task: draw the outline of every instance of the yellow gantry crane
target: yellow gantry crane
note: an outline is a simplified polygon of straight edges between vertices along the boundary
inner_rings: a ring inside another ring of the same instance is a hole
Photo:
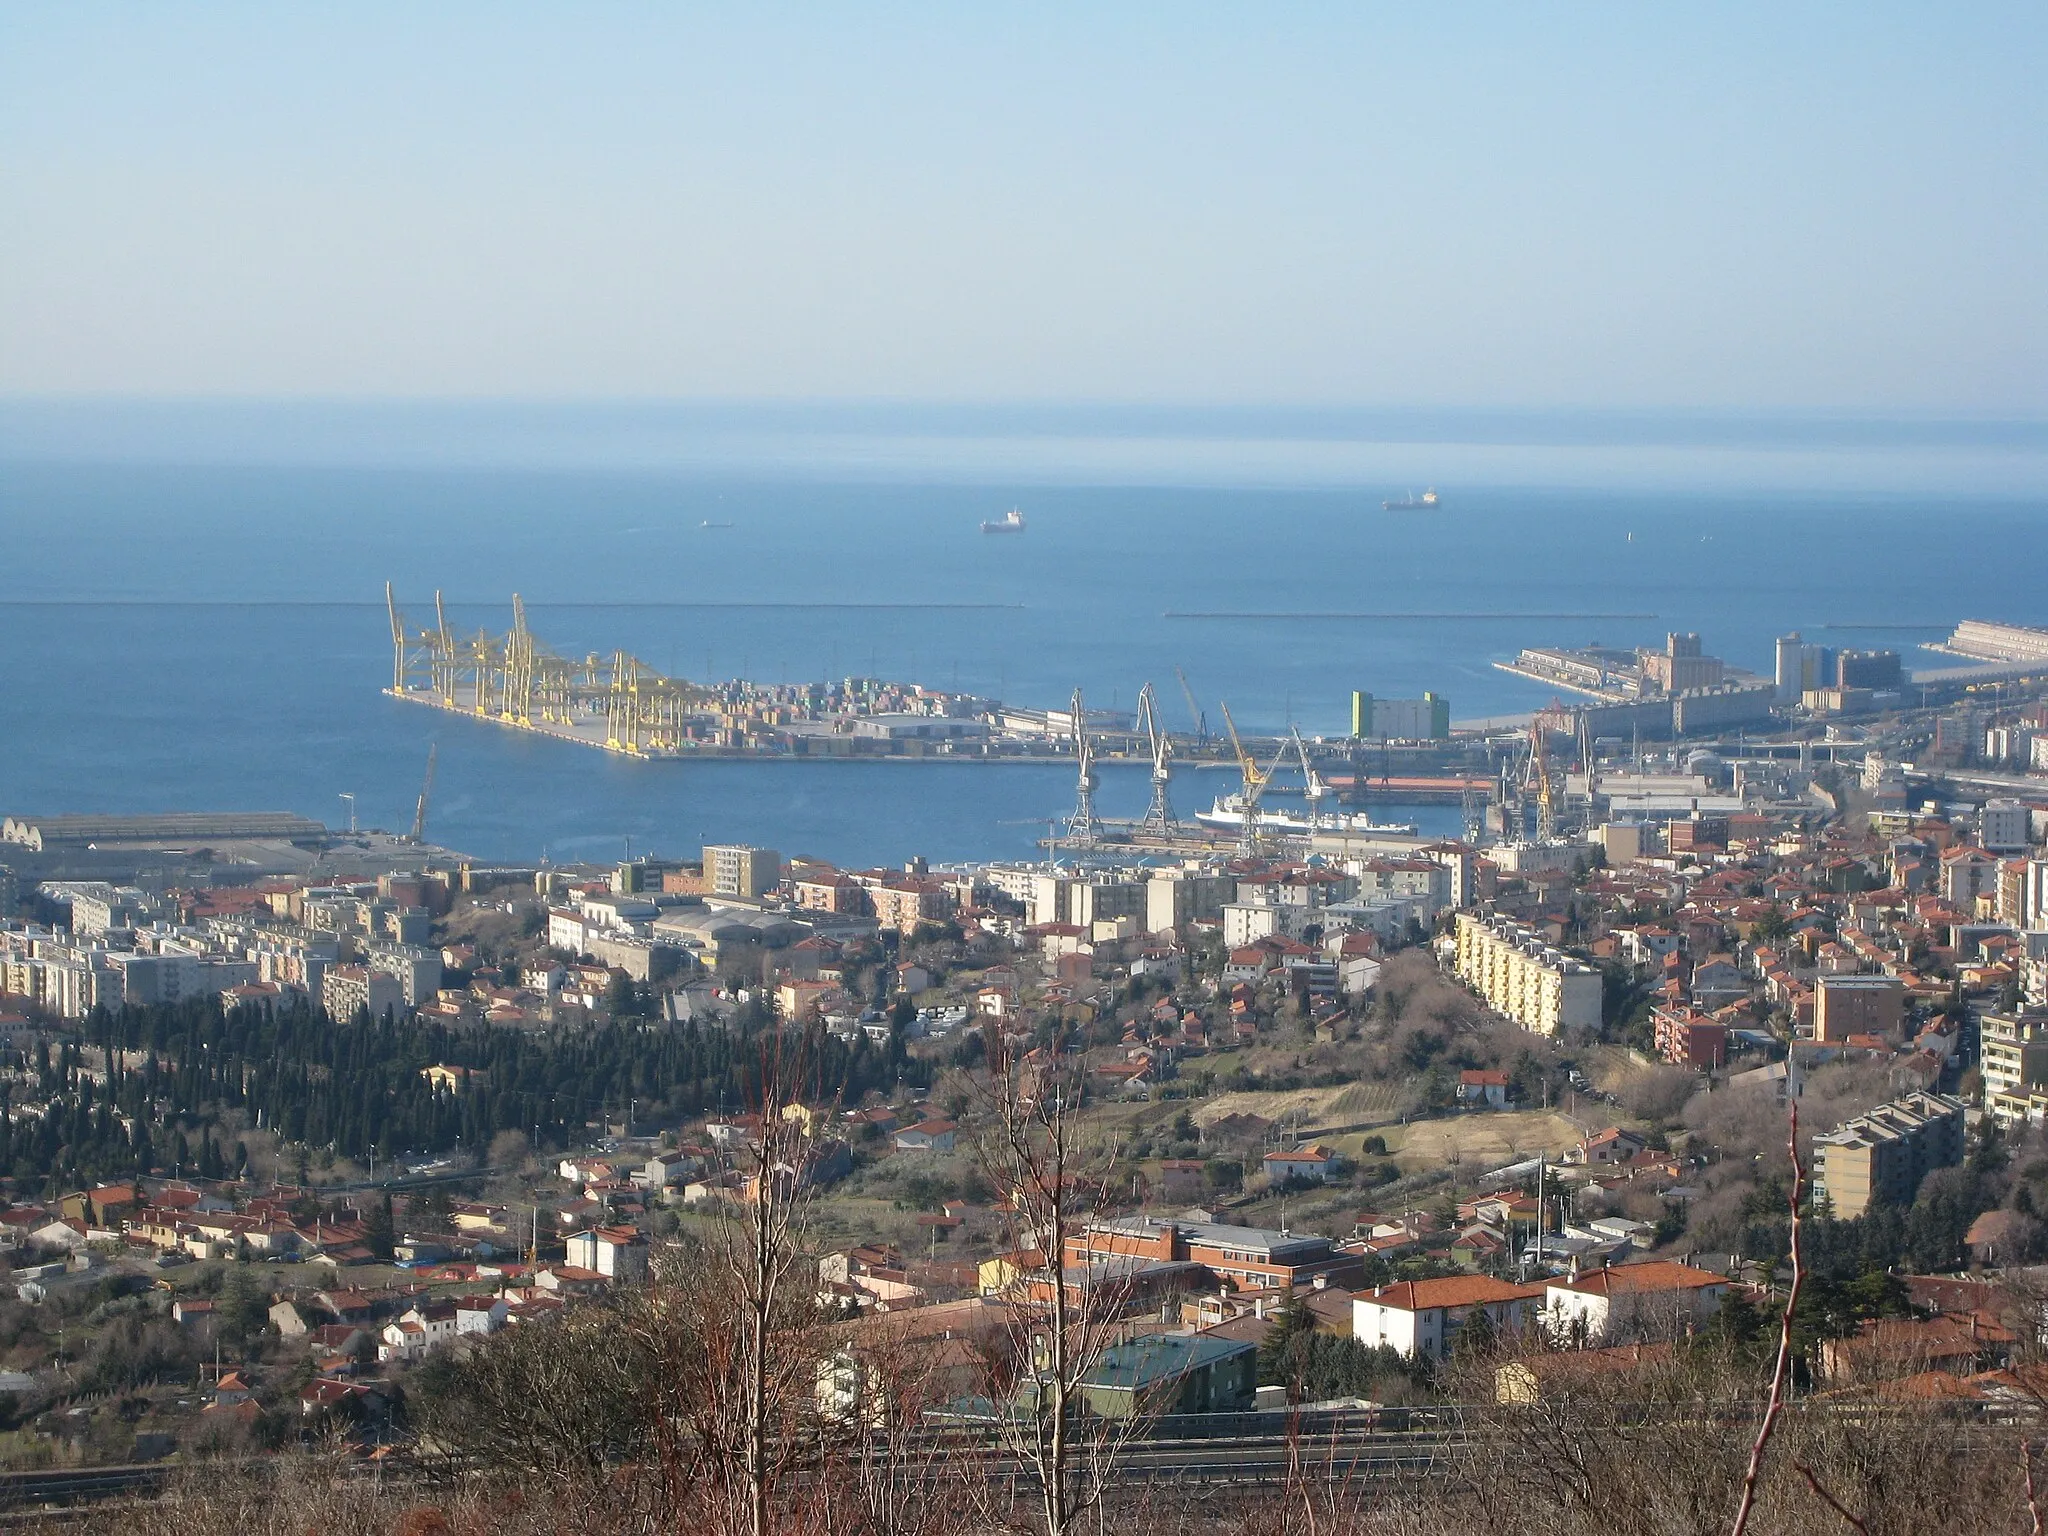
[[[417,627],[408,621],[387,582],[386,595],[394,653],[393,692],[521,726],[602,724],[610,748],[636,754],[673,752],[679,748],[692,717],[714,700],[711,693],[697,684],[665,676],[625,651],[575,660],[555,654],[531,632],[522,595],[514,594],[512,630],[500,637],[484,629],[460,638],[450,625],[440,593],[436,593],[433,627]]]
[[[1274,767],[1262,767],[1243,745],[1226,703],[1221,703],[1221,708],[1230,740],[1241,770],[1242,786],[1239,798],[1242,817],[1242,827],[1239,842],[1240,851],[1248,858],[1257,857],[1262,849],[1258,830],[1259,804],[1265,790],[1277,769],[1277,758]]]
[[[1557,839],[1558,831],[1556,799],[1548,762],[1546,726],[1540,714],[1531,724],[1531,739],[1530,776],[1535,793],[1537,810],[1536,839],[1538,843],[1550,843]]]

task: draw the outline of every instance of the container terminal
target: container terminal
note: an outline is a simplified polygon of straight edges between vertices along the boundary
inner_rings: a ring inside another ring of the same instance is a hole
[[[1641,755],[1645,743],[1687,740],[1726,757],[1767,757],[1774,735],[1803,758],[1839,759],[1846,746],[1883,754],[1905,744],[1937,749],[1964,727],[1925,729],[1942,711],[2009,702],[2048,681],[2048,631],[1966,620],[1942,646],[1951,665],[1908,675],[1893,651],[1833,651],[1791,634],[1777,641],[1774,677],[1746,673],[1705,652],[1698,634],[1671,634],[1661,649],[1529,648],[1501,668],[1580,696],[1513,719],[1453,726],[1445,699],[1395,700],[1354,693],[1350,736],[1331,739],[1239,734],[1226,704],[1220,733],[1176,668],[1192,731],[1169,731],[1152,684],[1145,684],[1131,713],[1088,707],[1077,689],[1065,709],[1025,708],[969,694],[871,678],[775,685],[739,680],[715,684],[670,677],[623,650],[569,658],[535,637],[516,593],[509,632],[457,633],[437,592],[430,626],[409,619],[386,584],[393,655],[391,698],[645,760],[726,757],[1067,763],[1077,770],[1077,808],[1047,842],[1070,851],[1108,846],[1173,854],[1414,835],[1397,817],[1380,820],[1374,805],[1460,804],[1468,838],[1547,829],[1566,808],[1559,788],[1545,813],[1540,790],[1576,761],[1582,782],[1597,761]],[[1145,817],[1127,823],[1097,815],[1093,802],[1101,762],[1149,764],[1154,792]],[[1229,772],[1235,781],[1204,808],[1171,804],[1174,769]],[[1264,806],[1268,790],[1305,799],[1306,812]]]

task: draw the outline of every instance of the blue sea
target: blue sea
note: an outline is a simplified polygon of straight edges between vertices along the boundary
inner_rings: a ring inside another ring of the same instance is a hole
[[[1795,628],[1824,643],[1913,649],[1968,616],[2048,624],[2048,429],[2039,424],[1429,413],[1200,413],[814,408],[44,405],[0,403],[0,813],[264,808],[339,821],[349,792],[365,825],[406,826],[431,740],[440,744],[432,839],[487,860],[606,858],[745,839],[848,863],[1031,855],[1047,821],[1071,807],[1071,775],[1056,766],[634,762],[392,702],[384,582],[421,615],[441,589],[459,625],[504,630],[516,590],[541,638],[564,653],[624,648],[685,677],[787,680],[875,674],[1049,706],[1082,686],[1091,704],[1127,708],[1150,680],[1175,728],[1190,725],[1174,671],[1182,668],[1214,724],[1226,699],[1242,727],[1341,734],[1351,692],[1447,695],[1459,720],[1528,711],[1551,696],[1491,666],[1529,644],[1656,644],[1667,630],[1699,630],[1710,653],[1767,672],[1774,636]],[[1110,814],[1138,814],[1148,793],[1143,771],[1110,767],[1100,800]],[[1030,524],[1021,537],[984,537],[978,523],[1017,506]],[[1228,775],[1186,775],[1183,809],[1208,801]],[[1429,514],[1381,509],[1429,484],[1443,499]],[[1411,812],[1436,831],[1456,826],[1455,808]]]

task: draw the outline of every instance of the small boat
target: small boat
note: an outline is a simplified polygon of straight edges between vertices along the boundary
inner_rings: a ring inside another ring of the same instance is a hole
[[[1435,510],[1439,504],[1439,497],[1437,492],[1432,488],[1426,490],[1419,499],[1411,493],[1399,501],[1390,499],[1383,501],[1383,510]]]
[[[981,533],[988,534],[1015,533],[1024,531],[1026,527],[1025,519],[1019,510],[1013,508],[1000,519],[992,520],[983,520],[980,525]]]
[[[705,520],[700,523],[700,529],[704,530],[723,529],[730,529],[735,526],[732,522]]]

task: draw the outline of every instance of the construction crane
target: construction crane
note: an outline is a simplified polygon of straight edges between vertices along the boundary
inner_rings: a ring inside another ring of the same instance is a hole
[[[437,763],[438,743],[432,742],[430,748],[422,789],[418,798],[415,815],[407,842],[416,845],[423,844],[425,826]]]
[[[1137,712],[1138,726],[1148,737],[1152,761],[1152,798],[1141,826],[1141,832],[1164,836],[1172,831],[1175,821],[1170,798],[1169,736],[1159,718],[1153,686],[1148,682],[1140,690]]]
[[[1550,776],[1547,752],[1547,729],[1540,715],[1531,725],[1531,753],[1529,771],[1531,786],[1535,792],[1537,813],[1535,837],[1538,843],[1554,842],[1558,835],[1555,796]]]
[[[1297,727],[1290,726],[1290,732],[1304,775],[1304,795],[1307,800],[1309,825],[1312,831],[1322,828],[1321,811],[1323,803],[1331,789],[1317,773],[1307,752],[1305,743]]]
[[[1205,712],[1200,707],[1194,695],[1183,670],[1176,665],[1175,670],[1194,725],[1196,746],[1205,749],[1209,739]]]
[[[1262,849],[1258,830],[1259,804],[1264,791],[1277,768],[1277,757],[1273,766],[1262,768],[1257,761],[1243,746],[1226,702],[1221,707],[1232,748],[1238,758],[1242,779],[1240,801],[1242,828],[1239,843],[1240,851],[1248,858],[1256,858]]]
[[[1077,761],[1077,797],[1075,811],[1068,824],[1068,841],[1078,846],[1094,843],[1099,831],[1092,798],[1099,782],[1094,763],[1092,747],[1086,730],[1085,711],[1082,691],[1077,687],[1071,700],[1071,726]]]

